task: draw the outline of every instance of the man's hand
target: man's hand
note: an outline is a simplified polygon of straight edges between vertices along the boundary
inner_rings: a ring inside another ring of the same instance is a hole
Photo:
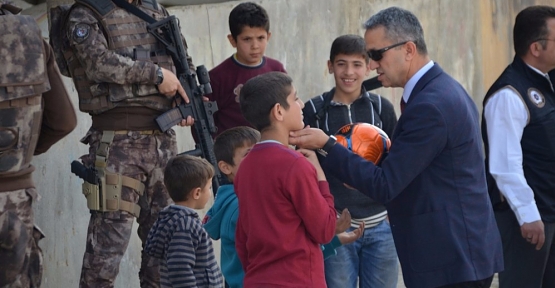
[[[325,134],[322,130],[314,128],[307,127],[303,128],[305,129],[290,132],[289,139],[289,144],[294,145],[300,148],[311,149],[313,150],[322,148],[328,140],[329,136]]]
[[[540,250],[544,244],[545,240],[544,223],[540,220],[534,222],[528,223],[524,223],[521,227],[521,234],[523,238],[531,244],[536,245],[536,250]]]
[[[364,226],[365,228],[364,222],[361,222],[361,223],[358,228],[352,231],[348,232],[343,232],[339,234],[337,234],[337,236],[342,245],[344,245],[352,243],[359,239],[363,234],[364,232]]]
[[[168,97],[173,97],[178,93],[183,99],[186,103],[189,103],[189,98],[178,79],[174,73],[164,68],[161,68],[163,75],[163,81],[158,86],[159,92]]]
[[[187,119],[182,119],[180,123],[179,122],[179,126],[183,127],[188,126],[192,126],[194,124],[194,120],[191,116],[187,116]]]
[[[346,231],[351,225],[351,217],[350,213],[346,207],[342,212],[340,216],[336,221],[335,234],[339,234]]]

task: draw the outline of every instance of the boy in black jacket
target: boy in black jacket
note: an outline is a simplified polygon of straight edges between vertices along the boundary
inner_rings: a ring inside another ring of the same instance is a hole
[[[384,206],[374,201],[360,192],[347,187],[342,182],[330,175],[326,175],[337,212],[348,208],[352,217],[352,224],[350,230],[356,229],[361,223],[365,223],[364,235],[354,243],[337,248],[337,256],[325,259],[326,280],[328,287],[357,287],[357,281],[360,288],[371,287],[378,287],[393,288],[397,286],[398,270],[397,256],[389,224],[386,219],[387,212]],[[350,123],[364,122],[372,124],[384,130],[388,135],[392,134],[397,121],[393,106],[388,100],[378,95],[367,92],[363,86],[363,80],[370,74],[369,59],[365,49],[364,39],[355,35],[344,35],[335,39],[332,45],[328,65],[329,73],[334,75],[336,87],[306,102],[303,111],[305,124],[321,129],[329,135],[333,135],[343,126]]]

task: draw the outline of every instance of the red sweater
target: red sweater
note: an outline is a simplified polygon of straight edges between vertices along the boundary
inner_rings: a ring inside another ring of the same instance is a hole
[[[216,136],[228,129],[238,126],[251,126],[249,122],[245,120],[241,112],[239,102],[239,92],[245,82],[258,75],[273,71],[286,72],[282,64],[278,61],[268,57],[264,57],[261,64],[254,67],[242,65],[231,56],[209,72],[213,93],[206,96],[212,101],[216,101],[218,106],[218,110],[214,115],[215,123],[218,129]]]
[[[333,197],[330,193],[327,181],[318,181],[316,170],[303,155],[278,143],[257,143],[242,162],[234,182],[239,204],[239,215],[236,231],[236,248],[245,272],[244,287],[325,287],[323,255],[319,243],[329,243],[334,235],[336,219]]]

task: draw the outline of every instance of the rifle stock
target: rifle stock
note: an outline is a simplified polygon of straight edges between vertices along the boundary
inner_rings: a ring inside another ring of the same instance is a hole
[[[212,135],[217,129],[212,115],[218,110],[216,102],[207,102],[203,101],[203,95],[212,93],[208,71],[203,65],[197,67],[196,74],[196,78],[189,66],[187,59],[187,51],[183,43],[177,18],[173,15],[162,20],[148,25],[148,30],[165,46],[173,61],[176,68],[176,73],[179,80],[189,98],[190,102],[185,104],[183,101],[176,107],[160,115],[156,120],[161,130],[165,132],[172,127],[188,116],[192,116],[195,122],[192,128],[198,141],[194,150],[183,152],[185,154],[203,157],[213,165],[215,172],[212,183],[212,188],[215,195],[218,188],[222,182],[222,177],[219,171],[215,155],[213,149],[214,145]],[[176,101],[180,99],[180,95],[176,95]],[[161,30],[162,34],[157,33]]]

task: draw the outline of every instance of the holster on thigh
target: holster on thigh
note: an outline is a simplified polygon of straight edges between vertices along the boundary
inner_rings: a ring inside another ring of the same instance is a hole
[[[128,201],[122,200],[121,195],[123,186],[130,188],[140,196],[143,195],[145,187],[143,183],[136,179],[122,175],[118,173],[113,173],[106,170],[109,152],[109,148],[113,141],[115,131],[104,131],[95,156],[95,165],[94,170],[97,176],[96,178],[98,183],[92,183],[85,181],[82,186],[83,193],[87,199],[87,205],[89,209],[94,211],[109,212],[121,210],[128,212],[136,217],[139,217],[140,211],[140,206],[134,203]]]

